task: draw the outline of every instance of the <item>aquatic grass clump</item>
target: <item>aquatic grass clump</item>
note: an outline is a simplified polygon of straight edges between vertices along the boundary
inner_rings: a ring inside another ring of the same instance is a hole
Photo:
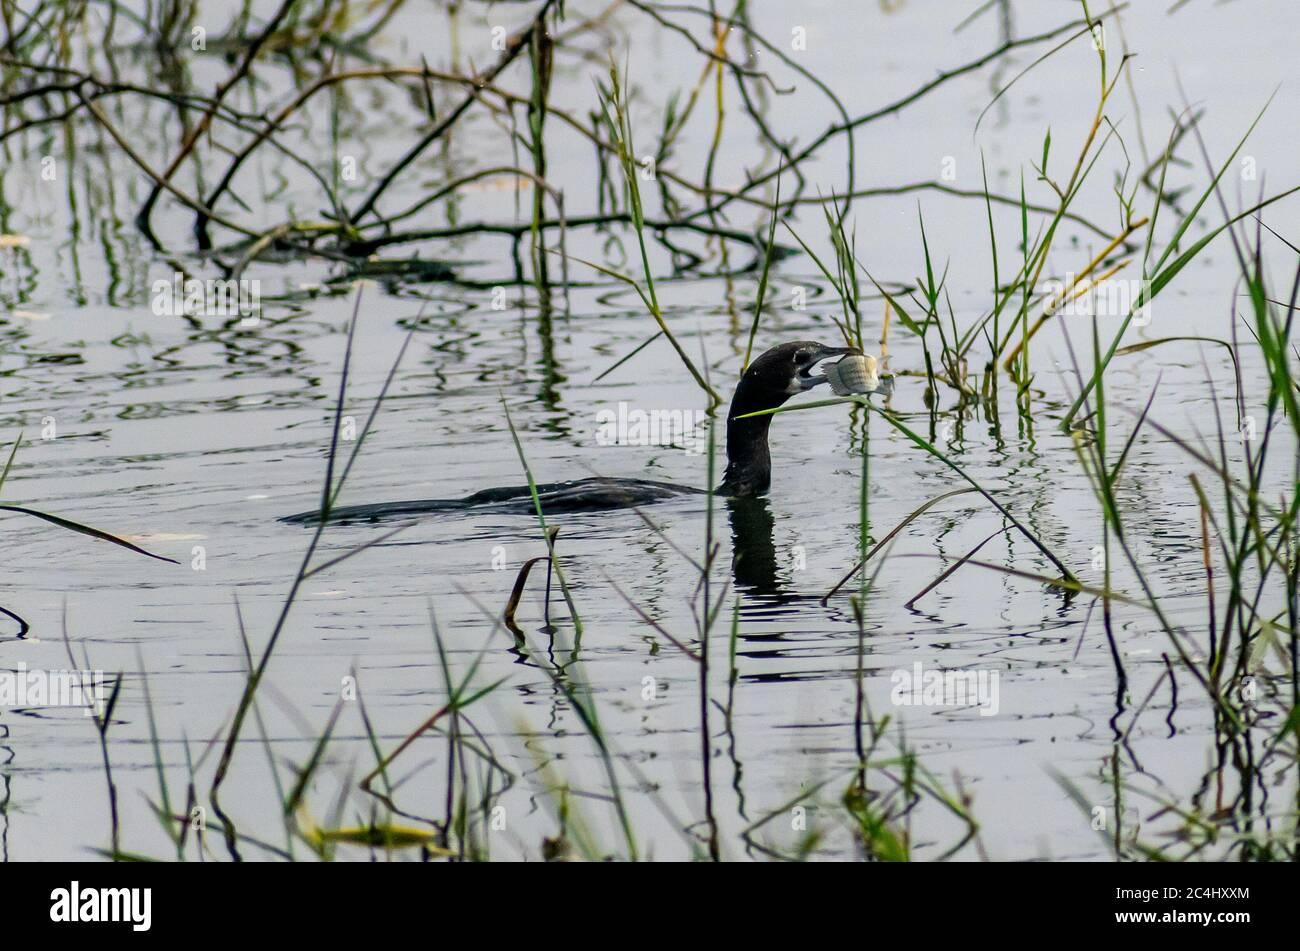
[[[666,338],[695,382],[708,397],[712,408],[720,404],[722,399],[697,368],[665,321],[656,290],[645,239],[646,221],[642,203],[632,136],[632,128],[627,103],[624,97],[617,65],[611,61],[608,86],[599,87],[601,115],[611,140],[617,147],[617,157],[624,177],[626,202],[637,242],[645,283],[644,292],[637,281],[618,275],[606,268],[592,265],[602,272],[626,281],[634,288],[659,328],[659,333]]]
[[[1195,473],[1188,480],[1199,505],[1205,578],[1205,628],[1197,631],[1162,620],[1180,664],[1168,669],[1171,691],[1175,671],[1187,671],[1205,695],[1214,715],[1215,752],[1201,788],[1186,805],[1150,789],[1121,771],[1127,756],[1116,755],[1116,783],[1154,804],[1153,818],[1171,820],[1179,830],[1170,842],[1136,835],[1125,851],[1145,857],[1182,859],[1206,856],[1260,861],[1297,859],[1295,831],[1300,825],[1300,681],[1296,655],[1300,652],[1300,614],[1297,610],[1297,517],[1300,507],[1300,408],[1297,404],[1292,335],[1300,286],[1300,259],[1285,298],[1271,293],[1264,265],[1262,221],[1257,224],[1253,241],[1236,234],[1227,206],[1223,207],[1251,314],[1247,322],[1264,368],[1262,400],[1265,420],[1253,439],[1245,427],[1238,474],[1232,472],[1229,433],[1216,413],[1215,458],[1206,458],[1179,437],[1174,440],[1220,489],[1221,501],[1215,506]],[[1282,461],[1283,485],[1270,488],[1268,460],[1283,428],[1293,444],[1291,458]],[[1271,789],[1291,782],[1290,796]],[[1222,596],[1216,591],[1220,575],[1227,589]],[[1243,403],[1250,395],[1238,389],[1237,398]],[[1149,424],[1165,435],[1165,426]]]

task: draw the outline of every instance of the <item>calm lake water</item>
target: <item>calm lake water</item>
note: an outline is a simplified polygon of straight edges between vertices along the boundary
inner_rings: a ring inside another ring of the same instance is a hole
[[[344,269],[322,259],[256,262],[244,276],[260,281],[262,322],[155,314],[151,286],[176,272],[221,276],[192,252],[192,212],[164,199],[152,220],[169,253],[155,253],[131,222],[150,185],[109,136],[85,117],[6,141],[0,231],[30,238],[25,248],[0,250],[0,439],[23,441],[3,497],[116,532],[181,563],[167,565],[6,513],[1,603],[32,623],[25,639],[2,627],[0,669],[67,667],[64,627],[78,654],[125,681],[109,740],[126,850],[165,857],[171,849],[147,803],[159,794],[140,670],[146,670],[174,802],[194,761],[204,793],[246,676],[235,604],[256,650],[266,643],[311,533],[276,519],[317,504],[352,302]],[[1114,630],[1131,682],[1117,722],[1114,666],[1093,597],[1067,598],[1036,581],[969,564],[909,608],[906,601],[1005,523],[980,496],[967,493],[939,503],[900,532],[865,604],[864,691],[871,713],[892,718],[877,754],[887,760],[903,741],[944,788],[965,791],[982,832],[958,857],[1107,859],[1108,846],[1053,774],[1071,779],[1092,806],[1107,808],[1116,730],[1127,735],[1126,780],[1159,795],[1190,796],[1211,764],[1213,720],[1188,677],[1174,714],[1166,685],[1134,719],[1172,649],[1148,613],[1115,605]],[[362,292],[348,413],[361,425],[409,328],[414,339],[343,495],[343,503],[456,496],[525,480],[503,411],[505,401],[538,481],[607,474],[707,485],[707,455],[684,448],[613,444],[599,437],[601,410],[704,410],[702,395],[663,339],[601,377],[656,329],[633,291],[571,260],[569,292],[545,315],[533,287],[515,285],[510,238],[486,234],[387,249],[383,256],[447,261],[458,281],[371,280]],[[622,848],[598,753],[564,695],[497,625],[521,564],[546,550],[534,518],[485,513],[428,519],[303,585],[222,797],[244,833],[284,843],[266,747],[281,769],[305,762],[353,670],[379,743],[389,751],[447,699],[429,618],[435,614],[455,673],[498,688],[468,711],[468,727],[515,778],[489,843],[493,857],[534,857],[557,828],[558,787],[611,853]],[[816,828],[815,857],[852,858],[856,850],[838,801],[853,771],[858,629],[846,592],[819,602],[855,562],[864,417],[835,407],[775,419],[771,495],[754,506],[716,509],[714,594],[731,583],[738,614],[735,691],[728,693],[728,610],[712,634],[712,795],[727,858],[763,857],[739,832],[772,813],[751,840],[787,851]],[[658,532],[631,511],[557,516],[559,550],[584,625],[579,649],[557,588],[546,627],[544,572],[534,572],[517,617],[535,650],[572,673],[600,712],[643,854],[689,857],[703,816],[697,669],[617,593],[680,639],[694,636],[695,568],[706,541],[706,501],[691,496],[645,510]],[[1138,55],[1108,108],[1137,170],[1156,160],[1185,97],[1200,109],[1208,154],[1220,164],[1275,89],[1277,96],[1223,182],[1234,208],[1296,183],[1298,88],[1294,3],[1194,1],[1171,15],[1149,3],[1123,13],[1123,38]],[[1096,109],[1097,55],[1083,39],[1032,70],[975,123],[995,92],[1046,50],[1041,44],[960,77],[856,133],[858,188],[936,181],[979,193],[983,155],[992,192],[1054,202],[1032,170],[1050,126],[1052,174],[1066,177]],[[923,376],[900,375],[891,404],[1041,535],[1087,584],[1100,584],[1101,513],[1070,438],[1056,427],[1078,388],[1062,328],[1087,364],[1090,321],[1066,316],[1033,340],[1034,427],[1021,426],[1005,376],[1000,428],[942,391],[933,421],[925,409]],[[872,111],[1000,44],[995,12],[953,32],[977,4],[753,4],[754,27],[788,48],[797,26],[807,30],[800,61],[838,92],[852,116]],[[97,733],[80,709],[0,709],[0,855],[9,860],[86,857],[109,844],[109,806]],[[858,256],[879,280],[910,286],[925,271],[917,208],[963,329],[989,309],[992,278],[984,201],[919,191],[853,202]],[[1120,490],[1130,542],[1175,622],[1204,630],[1200,522],[1187,454],[1149,428],[1133,449]],[[752,249],[674,232],[704,263],[675,278],[663,246],[650,246],[668,323],[726,396],[739,378],[757,288]],[[1152,418],[1185,439],[1213,436],[1215,406],[1235,431],[1231,364],[1220,347],[1181,342],[1118,358],[1106,378],[1113,442],[1122,442],[1158,379]],[[628,58],[639,141],[655,141],[669,94],[692,89],[705,62],[682,38],[623,8],[572,52],[557,54],[552,100],[585,118],[608,39]],[[371,43],[379,60],[466,70],[492,61],[492,25],[520,26],[529,9],[465,5],[452,30],[446,12],[404,7]],[[1227,240],[1215,243],[1154,302],[1151,322],[1124,339],[1231,335],[1238,266]],[[926,500],[962,485],[951,472],[875,417],[869,427],[871,535],[878,540]],[[339,153],[356,159],[358,196],[423,132],[405,92],[376,82],[347,93]],[[777,262],[755,349],[795,338],[837,343],[835,293],[805,253]],[[384,199],[395,210],[475,168],[515,164],[503,123],[479,108]],[[262,227],[322,214],[321,191],[306,173],[265,149],[242,172],[227,211]],[[996,709],[897,705],[894,673],[929,668],[997,673]],[[419,213],[419,227],[528,220],[531,194],[498,173]],[[310,801],[318,821],[374,762],[358,703],[346,702]],[[592,144],[554,120],[548,125],[549,175],[573,217],[597,212]],[[809,82],[773,66],[785,94],[768,93],[767,118],[777,136],[808,144],[839,116]],[[442,815],[448,741],[429,735],[394,766],[398,803],[417,815]],[[171,106],[118,96],[104,108],[157,168],[176,148]],[[732,90],[714,185],[735,188],[767,157]],[[1074,210],[1114,234],[1123,151],[1112,140]],[[915,856],[938,858],[961,838],[962,824],[927,796],[910,816]],[[712,80],[666,169],[700,181],[713,129]],[[637,272],[630,232],[570,228],[569,254]],[[1098,233],[1068,222],[1043,274],[1075,272],[1107,244]],[[1052,566],[1013,532],[982,547],[981,561],[1044,575]],[[843,135],[805,164],[809,198],[845,187]],[[1031,36],[1077,17],[1075,4],[1014,4],[1014,36]],[[1189,137],[1169,178],[1188,209],[1208,177]],[[304,119],[302,158],[329,172],[326,99]],[[1019,209],[995,208],[1002,280],[1019,264]],[[1254,343],[1239,325],[1248,413],[1261,414],[1264,389]],[[901,374],[925,370],[920,341],[894,324],[890,367]],[[263,109],[302,84],[276,59],[260,67]],[[809,203],[791,222],[820,255],[829,247],[821,209]],[[325,557],[386,530],[366,523],[329,529]],[[230,69],[218,55],[193,58],[188,80],[209,91]],[[124,75],[159,83],[149,49],[116,51]],[[1267,211],[1265,222],[1296,243],[1294,199]],[[763,210],[733,203],[726,226],[755,232]],[[435,84],[438,113],[453,109],[462,92]],[[784,807],[825,780],[802,819]],[[367,822],[365,796],[355,796],[339,821]],[[527,68],[517,64],[501,83],[527,94]],[[875,339],[883,307],[874,296],[863,304]],[[1137,590],[1131,571],[1114,565],[1116,589]],[[569,2],[570,26],[601,8]],[[1155,805],[1135,799],[1132,818],[1149,821]],[[1223,221],[1214,200],[1201,211],[1207,226]],[[54,156],[57,178],[41,178],[42,157]],[[1276,284],[1290,288],[1283,244]],[[1284,427],[1276,458],[1295,455]],[[230,12],[212,4],[214,34]],[[732,570],[736,542],[752,556]]]

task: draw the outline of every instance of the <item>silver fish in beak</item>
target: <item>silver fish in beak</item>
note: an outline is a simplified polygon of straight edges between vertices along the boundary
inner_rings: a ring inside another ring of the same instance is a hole
[[[886,395],[892,392],[893,380],[892,375],[887,375],[882,379],[877,358],[872,355],[856,352],[845,356],[824,370],[825,378],[830,385],[833,393],[840,396],[882,393]]]

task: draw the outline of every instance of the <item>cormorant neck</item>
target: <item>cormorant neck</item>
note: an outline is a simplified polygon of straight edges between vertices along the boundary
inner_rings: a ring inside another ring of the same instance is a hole
[[[718,494],[733,496],[756,496],[765,493],[770,486],[771,462],[767,438],[772,417],[768,415],[746,419],[737,418],[747,414],[780,406],[793,394],[774,390],[748,373],[740,381],[733,396],[727,420],[727,454],[728,462]]]

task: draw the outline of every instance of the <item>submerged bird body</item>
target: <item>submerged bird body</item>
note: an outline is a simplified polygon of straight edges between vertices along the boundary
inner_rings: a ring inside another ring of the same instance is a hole
[[[836,356],[861,356],[855,348],[832,348],[810,341],[798,341],[774,346],[751,363],[738,384],[730,406],[727,423],[727,468],[715,494],[740,498],[765,494],[771,482],[771,461],[767,438],[772,415],[743,419],[748,414],[777,408],[796,395],[828,381],[827,376],[813,374],[820,363]],[[536,485],[538,499],[545,514],[630,508],[686,496],[707,494],[702,489],[651,480],[594,477],[577,480]],[[424,514],[470,512],[531,514],[536,510],[529,485],[484,489],[461,499],[411,500],[339,507],[330,512],[330,521],[365,521]],[[313,511],[287,517],[283,521],[302,524],[319,522],[319,512]]]
[[[636,507],[690,494],[705,494],[704,490],[651,480],[593,477],[576,480],[535,485],[544,513],[568,513]],[[439,499],[373,503],[340,507],[331,512],[330,521],[362,521],[405,516],[472,511],[484,513],[534,514],[535,507],[530,487],[526,485],[501,487],[478,491],[461,499]],[[307,524],[319,521],[319,512],[311,511],[283,518],[285,522]]]

